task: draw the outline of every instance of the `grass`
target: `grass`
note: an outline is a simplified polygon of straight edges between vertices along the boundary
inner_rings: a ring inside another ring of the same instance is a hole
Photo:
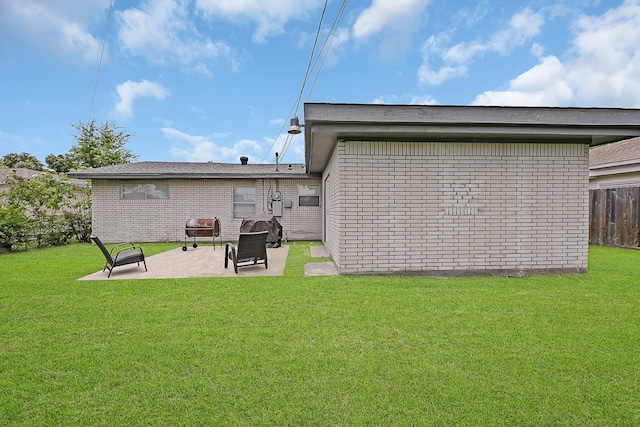
[[[567,425],[640,425],[640,251],[591,247],[589,274],[578,276],[427,278],[405,277],[304,277],[303,265],[310,261],[308,243],[292,242],[284,277],[191,279],[76,281],[99,268],[101,255],[95,248],[85,244],[0,255],[0,425]],[[176,246],[164,244],[144,244],[148,255]]]

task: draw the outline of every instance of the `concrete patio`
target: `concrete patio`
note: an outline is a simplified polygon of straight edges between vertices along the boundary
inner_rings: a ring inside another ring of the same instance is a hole
[[[289,250],[289,246],[267,249],[268,263],[268,269],[262,264],[253,265],[239,268],[237,275],[234,271],[233,263],[229,260],[229,267],[225,270],[224,265],[225,246],[216,246],[200,245],[196,248],[189,247],[186,252],[180,247],[151,256],[146,257],[147,271],[145,271],[144,266],[135,264],[118,267],[114,269],[109,280],[176,278],[244,277],[267,276],[281,276],[284,271]],[[314,262],[305,264],[305,276],[336,275],[337,271],[332,262]],[[97,271],[78,280],[107,280],[108,271]],[[328,256],[323,246],[311,246],[311,256]],[[95,251],[96,266],[103,266],[104,258],[96,246]]]

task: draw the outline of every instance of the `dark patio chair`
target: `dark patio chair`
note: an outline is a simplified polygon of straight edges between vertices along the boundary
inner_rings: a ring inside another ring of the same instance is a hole
[[[146,272],[147,270],[146,262],[142,248],[131,243],[121,243],[114,246],[109,251],[96,235],[90,237],[101,250],[105,257],[106,261],[103,272],[107,269],[109,270],[108,278],[109,278],[114,268],[120,266],[136,263],[139,265],[141,261],[144,265]]]
[[[268,270],[267,250],[266,245],[268,234],[267,230],[262,232],[244,233],[240,234],[237,247],[230,243],[226,243],[225,254],[225,268],[228,268],[229,259],[233,262],[235,272],[237,275],[239,267],[254,265],[263,263]]]

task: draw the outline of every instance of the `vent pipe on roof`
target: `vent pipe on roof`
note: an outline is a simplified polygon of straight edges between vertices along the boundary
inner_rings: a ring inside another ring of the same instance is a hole
[[[242,165],[247,165],[248,163],[248,159],[249,161],[248,157],[244,156],[241,156],[240,159]]]
[[[276,171],[280,170],[278,169],[279,161],[279,156],[278,152],[275,153],[276,167]]]

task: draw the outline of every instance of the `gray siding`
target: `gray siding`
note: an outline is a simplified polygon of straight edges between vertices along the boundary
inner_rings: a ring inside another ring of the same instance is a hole
[[[603,189],[627,187],[636,187],[640,186],[640,168],[637,164],[627,169],[633,169],[635,171],[618,173],[619,172],[613,172],[609,175],[603,175],[591,177],[589,183],[589,190]]]
[[[268,197],[275,190],[276,180],[264,179],[199,179],[145,180],[93,180],[92,189],[92,219],[93,233],[108,243],[126,241],[148,242],[165,241],[183,241],[185,222],[191,218],[208,218],[219,217],[221,224],[221,241],[232,241],[237,240],[242,219],[232,219],[232,193],[235,186],[256,187],[256,213],[269,213]],[[283,208],[283,216],[278,218],[283,227],[283,238],[291,240],[320,240],[322,235],[322,207],[298,207],[298,184],[321,185],[321,180],[312,180],[278,179],[277,183],[283,199],[290,199],[293,203],[292,208]],[[136,183],[161,183],[169,185],[170,198],[166,200],[121,200],[121,185]],[[203,241],[211,240],[203,237]]]
[[[328,169],[331,179],[337,180],[340,198],[332,208],[327,248],[343,274],[399,273],[466,274],[476,273],[517,274],[536,272],[583,272],[587,269],[588,233],[588,148],[586,144],[363,142],[339,142]]]

